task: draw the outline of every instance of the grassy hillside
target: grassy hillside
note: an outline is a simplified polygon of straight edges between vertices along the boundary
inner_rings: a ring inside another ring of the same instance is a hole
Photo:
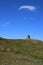
[[[8,39],[0,38],[0,65],[43,65],[43,42],[39,40],[25,40],[21,39],[17,40]]]

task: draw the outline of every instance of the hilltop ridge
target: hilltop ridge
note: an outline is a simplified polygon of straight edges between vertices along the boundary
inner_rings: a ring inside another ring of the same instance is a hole
[[[0,37],[0,65],[3,65],[1,64],[6,65],[43,65],[43,42],[39,40],[29,39],[30,40],[26,39],[8,39]]]

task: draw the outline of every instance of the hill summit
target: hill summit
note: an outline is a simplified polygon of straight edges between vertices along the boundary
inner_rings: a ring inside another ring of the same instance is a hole
[[[23,39],[7,39],[0,37],[0,65],[43,65],[43,42],[39,40],[29,39],[30,40],[26,39],[25,40]],[[29,36],[29,38],[30,38],[30,37]]]

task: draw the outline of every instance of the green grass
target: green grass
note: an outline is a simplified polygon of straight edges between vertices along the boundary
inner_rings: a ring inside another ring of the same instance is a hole
[[[0,38],[0,65],[43,65],[43,42],[39,40],[25,40],[21,39],[17,40],[9,39]],[[8,48],[10,48],[10,51],[7,51]],[[2,50],[3,47],[4,50]],[[14,51],[14,49],[15,49],[15,50]]]

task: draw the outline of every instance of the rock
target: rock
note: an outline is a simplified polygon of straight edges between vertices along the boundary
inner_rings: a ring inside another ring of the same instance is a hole
[[[14,48],[14,52],[16,53],[20,53],[20,50],[16,48]]]
[[[7,48],[8,53],[10,50],[11,52],[10,48]]]
[[[5,51],[4,47],[3,49],[2,47],[1,51]]]

